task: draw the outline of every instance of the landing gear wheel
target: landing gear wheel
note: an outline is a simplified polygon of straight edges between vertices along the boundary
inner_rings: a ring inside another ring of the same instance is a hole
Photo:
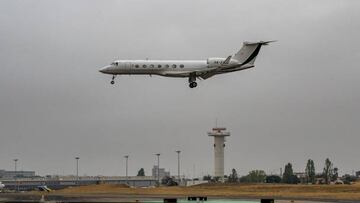
[[[196,79],[196,74],[190,74],[189,79],[189,87],[192,88],[196,87],[197,85],[196,81],[195,83]]]
[[[197,85],[197,83],[195,82],[191,82],[189,85],[190,88],[195,88]]]
[[[115,84],[114,78],[115,80],[115,75],[113,75],[112,78],[111,82],[110,82],[112,85]]]

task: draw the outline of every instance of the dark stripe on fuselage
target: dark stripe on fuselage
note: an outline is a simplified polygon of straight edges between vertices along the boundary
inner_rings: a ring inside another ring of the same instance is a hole
[[[251,66],[243,68],[238,68],[223,70],[217,72],[221,74],[222,73],[228,73],[238,71],[249,69],[254,67],[255,66]]]
[[[262,44],[258,44],[258,45],[254,51],[249,57],[248,59],[244,61],[241,65],[247,64],[248,63],[255,58],[258,54],[261,48]]]

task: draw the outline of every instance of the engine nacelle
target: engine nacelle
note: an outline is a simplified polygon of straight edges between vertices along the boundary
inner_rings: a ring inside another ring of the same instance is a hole
[[[218,66],[222,64],[226,59],[227,58],[208,58],[207,61],[207,63],[209,67]]]

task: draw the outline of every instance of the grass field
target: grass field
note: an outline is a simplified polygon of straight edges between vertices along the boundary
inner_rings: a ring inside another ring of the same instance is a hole
[[[114,196],[118,195],[141,196],[175,196],[179,197],[194,196],[222,197],[229,198],[255,198],[268,197],[288,199],[310,199],[317,200],[321,199],[326,200],[360,200],[360,183],[349,185],[298,185],[276,184],[208,184],[189,187],[170,187],[148,188],[132,188],[122,185],[111,185],[107,184],[76,187],[50,192],[55,195],[86,196]]]

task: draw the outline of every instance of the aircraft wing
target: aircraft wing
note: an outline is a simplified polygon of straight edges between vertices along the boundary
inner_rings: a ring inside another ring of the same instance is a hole
[[[216,75],[216,71],[208,71],[208,72],[201,74],[199,77],[205,80],[215,75]]]
[[[247,65],[235,64],[224,64],[212,70],[209,70],[200,74],[196,74],[201,78],[205,80],[217,74],[222,73],[230,72],[235,71],[247,69],[254,67],[254,65],[250,65],[246,64]]]

